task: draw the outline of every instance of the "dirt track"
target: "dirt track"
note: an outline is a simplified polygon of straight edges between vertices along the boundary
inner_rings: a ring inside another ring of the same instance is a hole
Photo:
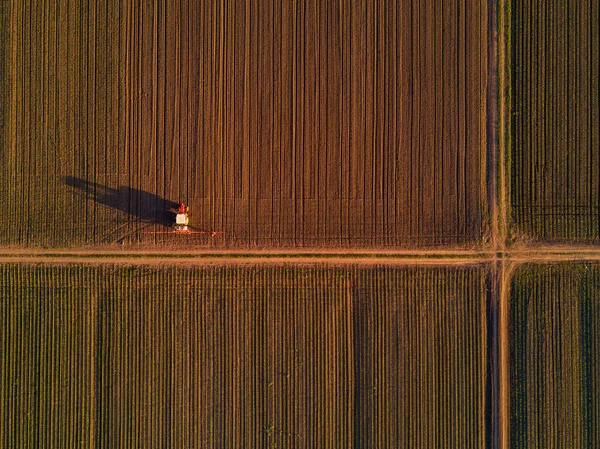
[[[464,265],[481,264],[489,261],[489,259],[473,257],[461,258],[436,258],[432,259],[415,257],[405,258],[387,258],[359,257],[344,258],[328,257],[306,257],[298,256],[280,257],[272,255],[256,255],[240,257],[223,256],[219,257],[196,257],[192,256],[163,258],[159,257],[122,256],[118,257],[112,256],[93,257],[71,256],[58,256],[54,255],[30,257],[20,256],[4,256],[0,257],[0,263],[32,263],[55,264],[125,264],[148,265],[182,264],[187,265],[221,265],[242,264],[247,265],[270,264],[292,264],[296,265],[317,264],[325,264],[333,266],[350,264],[355,265],[421,265],[425,266],[432,265]]]
[[[510,423],[510,392],[509,339],[510,335],[509,330],[510,284],[510,274],[515,265],[502,263],[501,266],[499,295],[498,305],[499,309],[498,324],[498,344],[499,352],[498,357],[499,363],[498,367],[499,371],[498,375],[499,381],[499,447],[502,449],[509,449]]]
[[[301,251],[284,250],[270,251],[213,251],[207,250],[185,251],[142,251],[78,250],[39,250],[25,251],[17,249],[0,249],[0,263],[91,263],[95,264],[108,263],[135,264],[178,264],[213,265],[233,263],[244,264],[266,263],[333,264],[372,264],[415,265],[461,265],[490,263],[504,261],[511,265],[527,263],[542,263],[588,261],[600,261],[600,251],[582,247],[563,250],[559,248],[547,247],[535,249],[508,251],[504,253],[480,251],[359,251],[349,252],[309,250]]]

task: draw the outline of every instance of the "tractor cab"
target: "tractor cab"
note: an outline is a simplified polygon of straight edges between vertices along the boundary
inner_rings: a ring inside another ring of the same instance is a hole
[[[188,231],[188,227],[189,221],[188,212],[189,208],[182,203],[179,207],[175,218],[174,229],[176,231]]]

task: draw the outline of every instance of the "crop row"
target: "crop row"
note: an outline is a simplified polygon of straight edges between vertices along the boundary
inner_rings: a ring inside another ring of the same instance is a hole
[[[465,447],[490,445],[493,402],[490,390],[488,278],[485,268],[330,267],[250,266],[199,268],[178,268],[4,265],[0,269],[1,386],[0,423],[3,446],[64,445],[74,441],[104,445],[186,445],[219,447],[228,442],[237,445],[299,445],[333,447],[350,444],[386,446],[399,441],[405,446]],[[511,279],[509,332],[510,402],[510,447],[596,447],[600,439],[600,385],[598,376],[600,341],[600,269],[596,263],[520,266]]]
[[[482,267],[445,268],[359,267],[342,268],[270,266],[179,268],[1,265],[0,271],[0,445],[7,447],[63,447],[70,446],[133,447],[379,447],[484,447],[487,425],[487,318],[486,269]]]
[[[512,108],[510,112],[512,157],[511,172],[511,213],[516,237],[547,241],[600,241],[600,143],[599,98],[600,10],[597,0],[565,1],[529,1],[513,0],[510,19],[512,51],[509,59],[512,71]]]
[[[600,266],[596,264],[568,265],[529,265],[519,269],[512,280],[510,311],[510,398],[511,448],[581,447],[598,447],[600,443],[600,375]]]

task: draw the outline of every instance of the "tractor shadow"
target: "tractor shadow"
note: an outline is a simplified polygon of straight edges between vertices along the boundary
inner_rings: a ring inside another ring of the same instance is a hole
[[[84,195],[85,199],[120,211],[127,216],[133,217],[146,222],[169,226],[174,222],[178,203],[168,200],[149,192],[124,186],[121,186],[116,189],[93,182],[71,176],[65,176],[65,184],[72,187],[78,192]]]

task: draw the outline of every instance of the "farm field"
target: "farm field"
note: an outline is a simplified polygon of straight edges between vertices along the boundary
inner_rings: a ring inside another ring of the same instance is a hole
[[[433,2],[423,0],[334,2],[158,0],[154,2],[112,0],[79,4],[65,0],[31,2],[12,0],[0,6],[3,39],[0,48],[0,97],[3,103],[0,148],[0,246],[59,247],[125,244],[263,247],[327,246],[397,247],[472,246],[484,243],[489,233],[486,176],[486,112],[488,36],[488,3],[472,0]],[[199,228],[226,232],[218,241],[201,237],[183,242],[167,236],[142,236],[140,230],[165,229],[173,219],[168,210],[182,200],[190,205],[190,219]]]
[[[514,239],[538,242],[600,242],[600,153],[599,94],[598,77],[600,38],[600,14],[598,1],[593,0],[571,1],[515,1],[511,2],[510,38],[511,42],[511,80],[510,140],[512,159],[510,169],[512,181],[510,199]]]
[[[289,266],[285,265],[151,268],[146,266],[5,264],[0,266],[0,442],[3,447],[60,447],[69,446],[132,447],[390,447],[487,447],[489,434],[489,379],[487,342],[489,272],[485,266],[429,267]]]
[[[357,0],[352,2],[291,0],[109,0],[94,2],[9,0],[0,3],[0,447],[426,447],[459,448],[600,447],[600,135],[598,90],[600,6],[594,1]],[[176,206],[188,204],[192,228],[224,234],[144,234],[172,229]]]
[[[511,281],[510,322],[510,448],[598,447],[600,443],[600,362],[598,358],[600,351],[600,264],[596,263],[527,265],[517,269]]]

